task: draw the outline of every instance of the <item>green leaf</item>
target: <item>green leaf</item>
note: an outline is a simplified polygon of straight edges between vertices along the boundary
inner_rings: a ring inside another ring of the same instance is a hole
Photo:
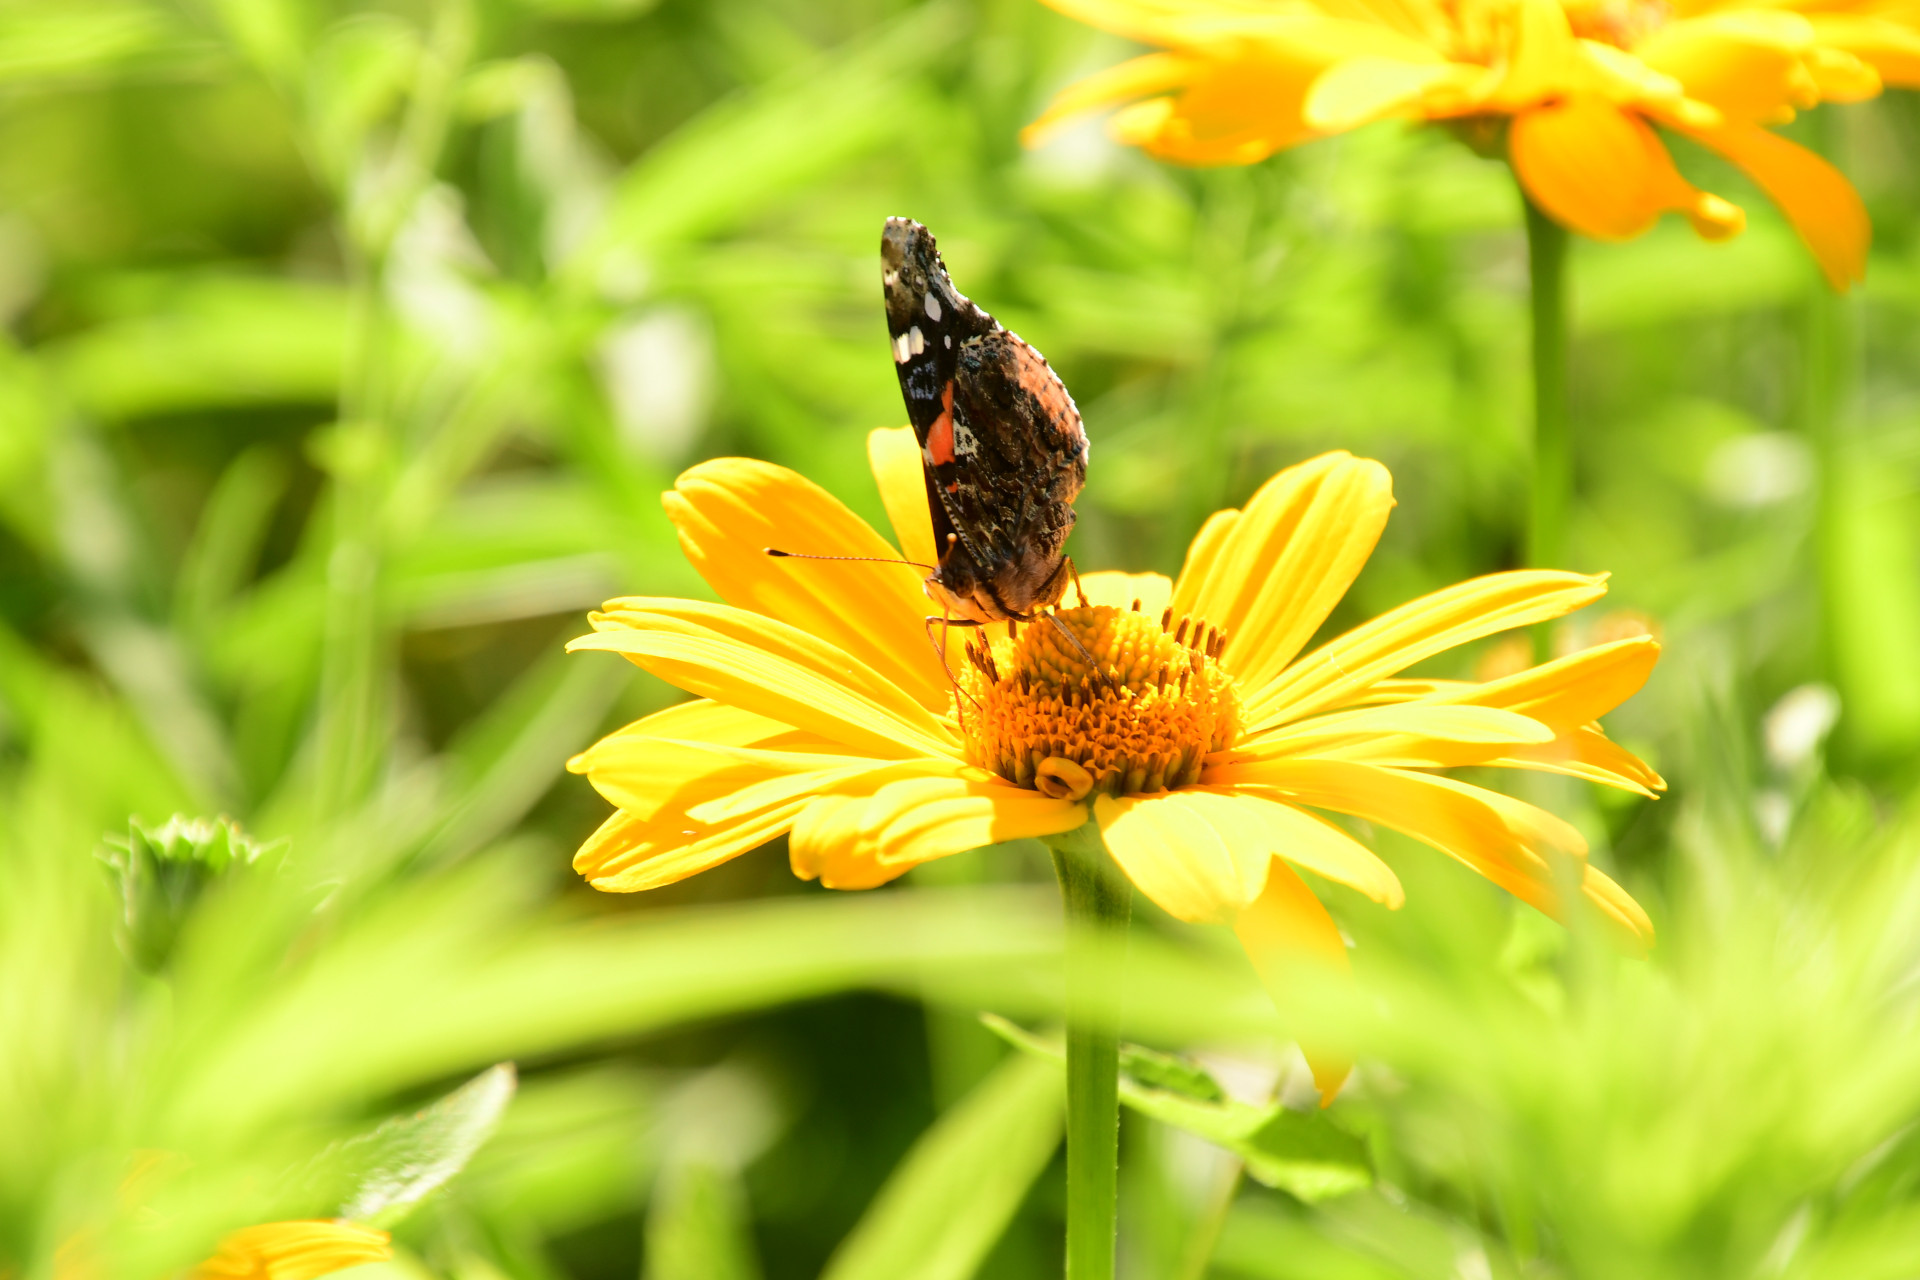
[[[876,36],[827,55],[778,84],[721,101],[643,156],[619,179],[607,214],[566,269],[578,281],[600,281],[612,255],[624,274],[627,255],[637,255],[641,267],[655,250],[674,241],[696,237],[752,216],[775,198],[898,136],[917,115],[908,108],[914,71],[953,40],[958,19],[952,6],[930,3]]]
[[[211,408],[298,403],[331,403],[336,398],[347,330],[347,295],[338,287],[279,279],[187,274],[130,287],[148,309],[145,313],[112,320],[45,348],[46,357],[63,389],[84,413],[107,420]]]
[[[1061,1136],[1062,1122],[1062,1073],[1049,1063],[1017,1054],[1009,1058],[920,1138],[829,1264],[822,1280],[968,1280],[1001,1236],[1033,1182],[1049,1162]]]
[[[1279,1104],[1262,1107],[1230,1099],[1211,1101],[1194,1095],[1190,1079],[1179,1092],[1163,1086],[1170,1079],[1160,1054],[1130,1046],[1122,1051],[1121,1101],[1137,1112],[1199,1136],[1239,1156],[1253,1179],[1310,1203],[1343,1195],[1371,1185],[1372,1175],[1364,1142],[1321,1115],[1295,1112]],[[1064,1064],[1064,1050],[1058,1043],[1035,1035],[996,1015],[982,1014],[982,1021],[1016,1047],[1057,1064]],[[1144,1080],[1124,1068],[1129,1061],[1149,1065],[1149,1078]],[[1192,1069],[1216,1087],[1210,1076]]]
[[[342,1145],[336,1158],[344,1162],[357,1186],[341,1208],[340,1217],[385,1225],[396,1220],[459,1172],[496,1128],[516,1089],[516,1071],[510,1062],[494,1066],[426,1108],[410,1116],[390,1120],[368,1134]]]

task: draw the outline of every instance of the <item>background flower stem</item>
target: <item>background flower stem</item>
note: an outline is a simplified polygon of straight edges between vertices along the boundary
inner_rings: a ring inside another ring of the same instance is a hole
[[[1111,1280],[1115,1265],[1118,1153],[1118,1032],[1116,1010],[1109,993],[1115,990],[1114,971],[1124,961],[1125,933],[1131,909],[1131,888],[1114,872],[1097,825],[1092,823],[1047,840],[1060,884],[1067,925],[1067,1277],[1071,1280]]]
[[[1567,414],[1567,327],[1565,281],[1569,232],[1523,196],[1528,244],[1534,420],[1530,506],[1526,554],[1528,565],[1536,567],[1564,567],[1567,516],[1572,494],[1572,457]]]

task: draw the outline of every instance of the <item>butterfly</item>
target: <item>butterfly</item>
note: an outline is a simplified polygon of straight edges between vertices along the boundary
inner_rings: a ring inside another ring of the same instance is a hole
[[[1076,404],[1045,358],[955,288],[926,226],[896,216],[887,221],[881,243],[885,308],[895,367],[922,458],[938,562],[925,581],[926,594],[958,625],[1027,621],[1061,599],[1075,571],[1062,549],[1077,517],[1072,504],[1084,486],[1090,445]]]

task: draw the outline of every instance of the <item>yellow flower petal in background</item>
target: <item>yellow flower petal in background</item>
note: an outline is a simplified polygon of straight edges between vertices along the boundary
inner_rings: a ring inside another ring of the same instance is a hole
[[[1330,1104],[1351,1069],[1351,1054],[1315,1036],[1315,1019],[1304,1009],[1303,992],[1332,990],[1336,998],[1351,982],[1351,969],[1341,932],[1313,893],[1295,873],[1278,862],[1268,872],[1260,895],[1234,918],[1235,932],[1276,1006],[1295,1024],[1324,1107]]]
[[[1075,113],[1117,106],[1110,133],[1165,160],[1192,165],[1252,164],[1283,148],[1397,114],[1436,121],[1508,122],[1508,150],[1515,174],[1532,202],[1561,225],[1607,241],[1637,237],[1668,211],[1681,212],[1709,240],[1734,236],[1746,223],[1740,208],[1683,180],[1652,125],[1695,131],[1747,169],[1787,211],[1839,290],[1858,279],[1866,240],[1825,178],[1802,201],[1770,172],[1786,164],[1763,143],[1721,130],[1781,123],[1821,101],[1861,101],[1890,84],[1920,85],[1920,19],[1894,5],[1862,6],[1839,0],[1677,5],[1591,0],[1508,0],[1439,5],[1420,0],[1365,4],[1344,0],[1265,5],[1149,3],[1145,0],[1046,0],[1061,12],[1161,49],[1063,90],[1029,133],[1030,142]]]
[[[1561,223],[1600,240],[1624,240],[1647,231],[1660,214],[1669,210],[1685,213],[1704,237],[1721,240],[1743,228],[1744,214],[1724,200],[1690,186],[1679,174],[1663,144],[1644,120],[1596,97],[1573,98],[1525,112],[1514,119],[1509,136],[1509,154],[1516,174],[1535,204]]]
[[[835,498],[797,474],[771,464],[731,458],[702,463],[682,475],[663,501],[688,559],[726,603],[774,618],[841,648],[930,708],[945,709],[949,685],[919,623],[930,607],[921,585],[927,571],[902,565],[872,562],[898,559],[899,553]],[[770,557],[768,547],[822,556],[869,557],[860,562]]]
[[[1634,55],[1648,66],[1678,79],[1690,97],[1709,103],[1731,120],[1753,123],[1784,123],[1797,111],[1817,104],[1821,92],[1805,62],[1814,44],[1814,28],[1803,15],[1782,10],[1707,13],[1666,23],[1634,47]]]
[[[1839,11],[1810,13],[1809,20],[1820,45],[1853,55],[1872,67],[1886,83],[1907,87],[1920,86],[1920,23],[1901,23],[1877,14]]]
[[[1484,98],[1484,107],[1506,111],[1521,111],[1584,86],[1586,68],[1564,7],[1556,0],[1519,0],[1504,17],[1513,23],[1513,32],[1506,44],[1505,72],[1495,88]]]
[[[1426,91],[1440,82],[1458,78],[1461,70],[1434,54],[1430,60],[1417,62],[1383,58],[1357,58],[1335,64],[1317,78],[1304,103],[1305,119],[1313,128],[1330,132],[1344,131],[1403,110],[1418,101]]]
[[[1685,129],[1690,136],[1739,166],[1781,208],[1819,264],[1831,287],[1841,291],[1864,278],[1872,226],[1858,193],[1836,168],[1812,152],[1754,125],[1729,124],[1715,129]]]
[[[1184,85],[1197,70],[1197,64],[1187,57],[1169,53],[1153,53],[1127,61],[1078,81],[1055,97],[1043,114],[1023,129],[1019,137],[1024,146],[1042,146],[1063,121],[1090,111],[1156,95]]]
[[[392,1258],[389,1233],[343,1221],[315,1220],[270,1223],[244,1228],[225,1237],[218,1251],[194,1270],[195,1280],[312,1280],[346,1268]]]

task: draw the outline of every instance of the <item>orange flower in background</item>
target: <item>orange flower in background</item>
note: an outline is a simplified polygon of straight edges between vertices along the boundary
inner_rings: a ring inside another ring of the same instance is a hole
[[[1644,683],[1659,649],[1646,635],[1602,645],[1488,684],[1395,679],[1412,664],[1479,638],[1558,617],[1601,597],[1603,579],[1557,571],[1519,571],[1478,578],[1413,601],[1303,655],[1372,552],[1393,504],[1389,474],[1377,463],[1334,452],[1279,473],[1241,509],[1216,513],[1196,537],[1177,583],[1157,574],[1090,573],[1083,603],[1031,624],[997,626],[953,646],[960,696],[928,641],[920,572],[903,565],[768,558],[772,543],[824,555],[891,558],[901,554],[829,494],[789,470],[753,460],[722,459],[691,468],[664,499],[688,557],[726,604],[637,597],[610,601],[572,648],[611,650],[699,697],[623,728],[570,761],[618,809],[578,852],[573,865],[598,889],[633,892],[675,882],[787,834],[795,873],[841,889],[879,886],[920,863],[1002,840],[1059,835],[1095,821],[1116,865],[1153,901],[1180,920],[1232,923],[1272,987],[1302,958],[1344,972],[1341,935],[1297,870],[1346,884],[1391,908],[1404,898],[1394,871],[1325,813],[1348,815],[1404,832],[1452,856],[1541,910],[1562,915],[1561,885],[1574,884],[1625,939],[1644,946],[1653,932],[1639,905],[1585,860],[1586,843],[1571,826],[1543,810],[1440,772],[1466,764],[1549,770],[1649,795],[1664,784],[1594,723]],[[934,554],[919,452],[909,430],[875,431],[869,447],[884,501],[907,558],[931,563]],[[1315,1073],[1328,1097],[1345,1065],[1322,1057]]]
[[[1920,11],[1901,5],[1724,5],[1692,0],[1389,0],[1046,0],[1062,13],[1160,49],[1069,86],[1024,134],[1030,145],[1067,117],[1118,105],[1110,132],[1160,158],[1187,164],[1249,164],[1287,147],[1386,118],[1505,123],[1508,158],[1529,199],[1559,223],[1600,240],[1631,239],[1668,211],[1684,213],[1703,237],[1721,240],[1744,228],[1744,212],[1724,199],[1693,187],[1677,171],[1655,126],[1692,138],[1740,167],[1786,214],[1837,290],[1861,279],[1871,230],[1858,194],[1832,164],[1769,130],[1820,102],[1872,98],[1885,83],[1920,84]]]

